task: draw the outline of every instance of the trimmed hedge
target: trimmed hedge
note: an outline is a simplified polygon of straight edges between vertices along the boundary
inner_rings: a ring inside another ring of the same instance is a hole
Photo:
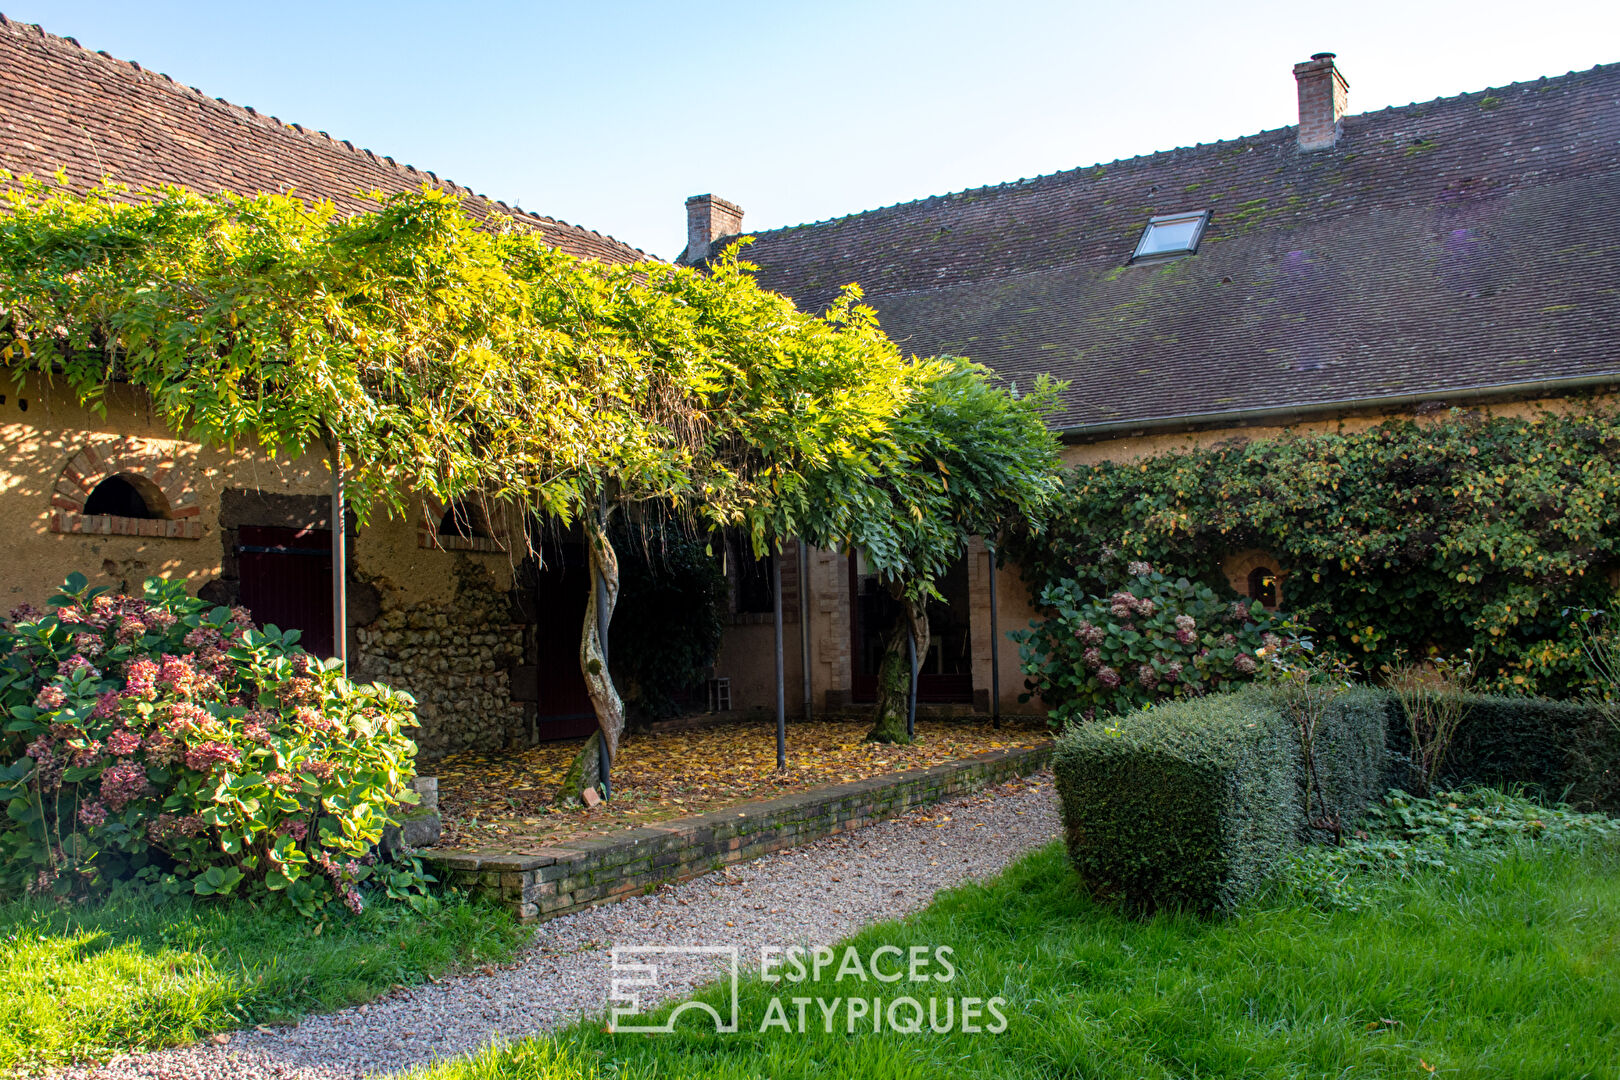
[[[1471,705],[1463,716],[1453,745],[1442,767],[1441,783],[1448,786],[1481,785],[1522,789],[1543,800],[1569,803],[1579,809],[1620,813],[1620,730],[1599,710],[1587,704],[1530,697],[1471,695]],[[1410,741],[1406,721],[1397,700],[1388,700],[1389,738],[1394,764],[1391,780],[1396,787],[1405,783]]]
[[[1275,691],[1258,688],[1161,705],[1117,718],[1072,726],[1056,740],[1053,763],[1069,853],[1084,884],[1095,894],[1139,913],[1167,907],[1204,912],[1230,909],[1261,885],[1279,859],[1305,839],[1304,770],[1298,730]],[[1356,690],[1337,697],[1319,725],[1316,742],[1317,772],[1330,807],[1348,820],[1386,791],[1388,712],[1386,697],[1374,691]]]
[[[1229,908],[1264,880],[1281,852],[1294,844],[1302,814],[1294,766],[1295,744],[1282,714],[1268,699],[1244,692],[1174,702],[1116,718],[1072,726],[1056,739],[1053,762],[1069,854],[1082,880],[1094,894],[1140,912],[1167,906],[1203,911]]]
[[[1114,718],[1070,726],[1056,741],[1053,763],[1070,856],[1088,890],[1136,912],[1168,907],[1204,912],[1230,909],[1261,885],[1277,860],[1310,836],[1304,799],[1304,762],[1298,730],[1280,693],[1266,686],[1164,704]],[[1524,787],[1539,798],[1612,812],[1620,810],[1620,729],[1602,711],[1586,705],[1533,698],[1474,695],[1441,778],[1446,786]],[[1329,808],[1348,824],[1392,787],[1409,784],[1408,734],[1399,701],[1385,691],[1361,688],[1337,695],[1319,723],[1316,739],[1317,773]]]

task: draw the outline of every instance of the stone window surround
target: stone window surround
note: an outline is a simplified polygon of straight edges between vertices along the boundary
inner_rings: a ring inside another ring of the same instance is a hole
[[[123,535],[147,538],[197,540],[201,538],[200,510],[192,471],[163,443],[129,436],[87,442],[65,463],[56,480],[51,499],[50,530],[56,533],[90,535]],[[85,515],[84,507],[92,491],[103,481],[117,475],[139,476],[156,486],[167,501],[166,517],[149,519],[109,515]]]
[[[1285,574],[1278,560],[1269,553],[1258,549],[1251,549],[1226,556],[1221,562],[1221,569],[1239,596],[1248,596],[1248,578],[1256,569],[1268,569],[1276,575],[1276,604],[1268,609],[1275,611],[1283,607]]]

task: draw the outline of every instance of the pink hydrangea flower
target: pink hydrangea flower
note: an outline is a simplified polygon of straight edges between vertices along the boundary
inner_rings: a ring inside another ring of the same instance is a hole
[[[1258,666],[1255,658],[1246,653],[1240,653],[1234,658],[1233,665],[1234,669],[1240,673],[1246,675],[1254,674]]]
[[[208,741],[188,749],[185,754],[185,762],[188,768],[201,772],[209,772],[217,765],[224,763],[234,764],[239,760],[240,754],[238,750],[227,743],[219,741]]]
[[[301,842],[306,838],[308,829],[306,821],[297,819],[289,819],[283,821],[277,828],[278,835],[289,836],[296,842]]]
[[[142,740],[139,735],[126,729],[118,729],[106,735],[105,743],[107,750],[115,756],[128,756],[140,749],[142,745]]]
[[[1118,688],[1122,681],[1117,671],[1105,665],[1097,670],[1096,675],[1100,683],[1108,689]]]
[[[74,635],[73,644],[76,652],[86,657],[93,657],[101,655],[105,648],[103,641],[99,635],[85,632]]]
[[[160,632],[165,632],[176,624],[178,617],[166,609],[154,608],[146,614],[145,618],[148,625]]]
[[[78,812],[78,820],[84,825],[90,828],[95,828],[105,824],[108,816],[106,806],[96,801],[82,803]]]
[[[160,671],[158,665],[150,659],[142,657],[131,662],[126,669],[126,695],[152,700],[156,698],[156,681]]]
[[[35,702],[36,707],[49,711],[59,709],[65,704],[67,696],[64,690],[59,686],[52,684],[41,688],[36,695]]]
[[[123,643],[132,643],[142,638],[147,632],[147,625],[139,618],[127,617],[121,621],[116,633],[117,639]]]
[[[70,676],[79,669],[88,669],[91,678],[97,678],[102,673],[81,653],[76,653],[58,664],[58,674],[64,676]]]
[[[1099,648],[1092,646],[1083,651],[1083,660],[1087,667],[1094,671],[1100,669],[1102,665],[1102,656]]]
[[[1139,684],[1148,689],[1152,689],[1159,684],[1159,672],[1150,664],[1144,663],[1138,666],[1137,675],[1137,680]]]
[[[102,772],[100,788],[102,801],[115,812],[121,810],[130,802],[144,794],[147,788],[147,777],[145,769],[137,763],[125,761],[113,764]]]
[[[118,716],[121,697],[117,691],[109,691],[101,695],[92,713],[93,718],[105,720]]]
[[[1153,568],[1150,563],[1143,561],[1132,561],[1127,564],[1127,573],[1133,577],[1143,577],[1153,574]]]
[[[1174,623],[1178,631],[1184,631],[1191,632],[1196,630],[1196,620],[1191,616],[1186,614],[1182,614],[1175,617]]]

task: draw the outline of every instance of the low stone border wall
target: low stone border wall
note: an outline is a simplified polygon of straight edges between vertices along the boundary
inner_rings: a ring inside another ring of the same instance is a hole
[[[611,836],[513,852],[430,849],[421,853],[429,869],[443,882],[497,899],[524,920],[544,919],[592,905],[618,899],[827,836],[856,829],[959,794],[1035,772],[1049,763],[1050,744],[1037,747],[994,751],[957,762],[826,787],[727,810],[630,829]]]

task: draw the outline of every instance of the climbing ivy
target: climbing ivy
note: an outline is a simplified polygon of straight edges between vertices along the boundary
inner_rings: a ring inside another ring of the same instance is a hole
[[[1405,655],[1460,655],[1470,647],[1484,683],[1509,692],[1564,694],[1586,680],[1574,609],[1609,607],[1615,596],[1609,577],[1620,541],[1620,420],[1610,410],[1492,418],[1455,410],[1435,419],[1388,421],[1360,432],[1293,434],[1125,461],[1083,465],[1070,471],[1043,535],[1019,544],[1015,553],[1034,592],[1071,578],[1093,593],[1103,591],[1104,550],[1229,590],[1220,567],[1221,557],[1255,547],[1279,560],[1285,605],[1314,628],[1319,641],[1371,670]]]

